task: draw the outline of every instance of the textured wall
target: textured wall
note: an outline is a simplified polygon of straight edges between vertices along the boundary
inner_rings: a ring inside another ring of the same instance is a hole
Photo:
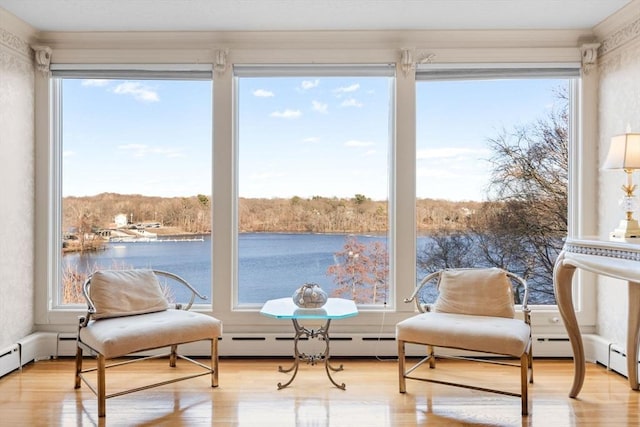
[[[0,348],[12,344],[32,332],[34,313],[34,159],[34,71],[31,58],[33,53],[26,42],[3,27],[0,19],[0,326]]]
[[[609,148],[611,136],[627,132],[628,127],[632,132],[640,132],[640,16],[634,22],[612,35],[603,44],[602,55],[599,68],[600,72],[599,131],[600,148],[599,159],[602,164]],[[598,288],[598,305],[597,328],[599,334],[609,340],[624,346],[626,342],[627,320],[627,284],[621,281],[610,279],[601,279]],[[599,193],[600,197],[599,228],[601,237],[606,238],[624,215],[618,207],[618,201],[622,195],[621,186],[625,181],[624,173],[620,171],[605,171],[600,171]],[[640,181],[640,175],[637,171],[633,179],[637,185]],[[634,212],[635,219],[639,219],[639,212]]]

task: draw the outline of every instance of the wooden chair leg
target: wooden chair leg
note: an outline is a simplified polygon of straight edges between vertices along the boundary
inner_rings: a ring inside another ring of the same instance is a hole
[[[528,363],[529,383],[531,383],[531,385],[534,381],[533,376],[533,361],[532,350],[531,347],[528,353]]]
[[[174,367],[176,366],[177,354],[177,345],[171,345],[170,350],[170,354],[169,363],[170,367]]]
[[[434,354],[434,347],[430,345],[428,345],[426,346],[427,350],[427,354],[429,357],[429,366],[432,370],[433,369],[436,367],[436,360]]]
[[[406,391],[405,365],[405,342],[398,339],[398,362],[399,384],[399,393],[405,393]]]
[[[211,377],[211,387],[218,387],[218,364],[219,366],[218,359],[218,339],[217,337],[211,340],[211,366],[213,370]]]
[[[75,362],[75,384],[74,388],[77,389],[81,387],[81,376],[83,357],[83,352],[82,348],[78,345],[77,348]]]
[[[530,354],[526,353],[521,356],[520,364],[521,370],[521,395],[522,415],[528,415],[528,391],[529,355]]]
[[[106,413],[106,399],[105,366],[105,357],[101,354],[99,354],[97,360],[97,372],[98,408],[98,417],[105,417]]]

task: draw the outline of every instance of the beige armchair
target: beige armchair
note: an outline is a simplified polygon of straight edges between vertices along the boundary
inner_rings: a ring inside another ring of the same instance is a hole
[[[533,381],[532,346],[530,320],[530,311],[527,306],[528,288],[525,280],[513,274],[497,268],[483,269],[455,269],[438,271],[425,277],[410,298],[404,302],[414,302],[420,313],[396,324],[396,338],[398,346],[399,370],[399,392],[406,393],[406,379],[425,381],[521,397],[521,415],[528,415],[528,383]],[[429,361],[429,368],[436,368],[436,357],[452,357],[435,354],[435,347],[465,350],[481,356],[476,358],[457,356],[459,358],[520,367],[521,393],[515,393],[478,386],[443,381],[411,374],[421,365]],[[426,346],[427,356],[408,369],[406,369],[405,343],[417,344]],[[425,304],[421,297],[429,285],[435,285],[437,298],[434,304]],[[515,318],[514,295],[522,295],[521,303],[523,319]],[[519,288],[520,293],[514,292],[513,285]],[[514,358],[520,362],[508,361]]]
[[[98,396],[98,417],[106,416],[106,399],[175,382],[210,374],[212,387],[218,387],[218,340],[222,332],[222,324],[220,320],[204,314],[189,311],[196,296],[205,299],[190,284],[177,275],[163,271],[138,269],[134,270],[123,270],[97,271],[84,282],[83,290],[88,306],[88,313],[79,319],[77,342],[75,388],[80,388],[82,381]],[[106,394],[105,369],[154,358],[168,357],[170,367],[175,367],[177,357],[192,363],[203,369],[191,374],[110,394]],[[210,340],[211,356],[210,367],[178,353],[178,344]],[[167,300],[166,289],[161,286],[159,277],[170,287],[169,283],[181,285],[190,296],[187,305],[176,304],[172,307]],[[83,354],[85,350],[97,357],[97,368],[83,369]],[[130,357],[106,365],[106,360],[118,358],[145,351],[146,356]],[[85,373],[97,371],[97,386],[85,377]],[[169,351],[162,352],[148,351],[165,348]]]

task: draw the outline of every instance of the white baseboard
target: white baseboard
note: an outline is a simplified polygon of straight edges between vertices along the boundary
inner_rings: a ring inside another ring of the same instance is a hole
[[[220,356],[259,357],[279,357],[292,355],[293,341],[292,335],[280,334],[238,334],[226,333],[221,339],[219,345]],[[387,358],[397,356],[397,344],[393,335],[364,334],[331,334],[330,351],[332,356],[341,357],[383,357]],[[534,336],[533,353],[535,357],[573,357],[569,341],[566,336],[548,335],[550,336]],[[57,356],[75,356],[75,334],[58,334]],[[204,356],[210,353],[208,344],[204,342],[186,344],[181,346],[183,353],[195,356]],[[309,340],[299,342],[300,351],[324,350],[323,344]],[[419,346],[407,346],[407,356],[420,356],[424,354],[424,348]],[[442,350],[441,354],[454,354]]]
[[[20,368],[19,346],[16,344],[6,348],[0,349],[0,377],[1,377]]]
[[[585,357],[587,361],[601,364],[623,376],[628,377],[626,345],[610,342],[597,335],[584,335],[583,338],[585,349]],[[638,362],[640,369],[640,360]]]
[[[533,335],[533,357],[559,357],[564,358],[573,356],[570,342],[567,335]]]
[[[21,339],[15,344],[8,347],[0,351],[0,377],[19,369],[23,366],[33,361],[49,359],[57,355],[58,334],[53,332],[36,332]]]
[[[57,333],[47,332],[38,332],[31,334],[18,341],[18,345],[20,346],[20,364],[23,366],[32,361],[45,360],[56,356]]]

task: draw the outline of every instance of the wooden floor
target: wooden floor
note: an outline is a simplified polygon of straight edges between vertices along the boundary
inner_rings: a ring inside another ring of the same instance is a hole
[[[414,381],[408,381],[406,394],[398,394],[397,365],[396,360],[358,359],[333,359],[334,364],[344,363],[344,371],[333,374],[337,382],[346,382],[346,390],[340,390],[329,382],[322,365],[302,365],[291,387],[277,391],[276,384],[287,379],[288,375],[277,371],[278,365],[289,365],[289,359],[220,359],[219,388],[211,388],[208,376],[107,399],[107,418],[98,419],[95,395],[83,384],[80,390],[73,389],[74,368],[72,358],[34,362],[0,379],[0,426],[210,426],[368,426],[585,426],[640,426],[640,393],[631,390],[625,378],[598,365],[588,364],[585,384],[578,400],[567,396],[572,381],[573,365],[572,360],[535,360],[535,382],[530,388],[530,416],[520,417],[520,398]],[[441,360],[434,371],[424,367],[424,372],[450,381],[472,374],[479,383],[518,392],[519,369],[458,361]],[[113,392],[151,377],[158,381],[168,369],[165,360],[153,360],[112,369],[107,372],[107,393]],[[182,372],[196,370],[192,365],[179,361],[177,371]]]

